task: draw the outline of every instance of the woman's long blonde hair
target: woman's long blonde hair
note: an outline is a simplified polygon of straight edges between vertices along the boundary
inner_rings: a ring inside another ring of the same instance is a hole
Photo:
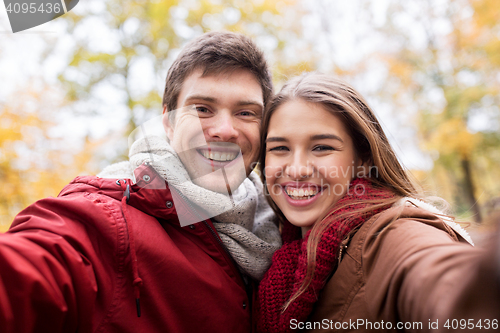
[[[366,208],[340,217],[347,219],[350,215],[364,213],[393,204],[402,197],[421,197],[414,182],[398,160],[380,124],[372,111],[362,96],[352,87],[346,83],[329,75],[317,73],[308,73],[291,79],[271,101],[264,113],[262,121],[261,148],[259,159],[263,181],[266,185],[265,173],[266,141],[271,117],[276,110],[287,102],[297,99],[321,105],[327,110],[341,119],[352,139],[357,155],[370,170],[374,169],[376,174],[370,174],[372,183],[387,189],[393,193],[394,197],[390,199],[375,199],[370,201]],[[307,250],[307,266],[306,275],[300,288],[285,304],[285,308],[306,291],[312,281],[316,264],[316,251],[322,235],[329,226],[331,219],[325,218],[333,207],[330,208],[314,225],[308,239]],[[264,192],[272,208],[284,222],[284,215],[270,197],[267,186],[264,186]]]

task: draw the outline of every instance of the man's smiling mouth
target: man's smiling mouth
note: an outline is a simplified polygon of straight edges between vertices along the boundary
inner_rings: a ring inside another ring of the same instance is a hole
[[[217,162],[227,162],[232,161],[238,157],[239,153],[239,152],[224,151],[220,151],[212,149],[198,149],[198,152],[207,159]]]

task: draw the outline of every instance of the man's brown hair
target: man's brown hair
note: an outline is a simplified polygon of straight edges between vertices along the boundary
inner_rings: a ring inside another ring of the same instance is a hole
[[[266,60],[263,53],[250,38],[240,34],[228,32],[208,32],[195,39],[185,46],[170,68],[167,74],[166,82],[163,99],[163,107],[167,106],[167,111],[171,111],[177,108],[178,97],[185,79],[194,71],[198,69],[203,70],[203,76],[230,72],[236,69],[246,69],[253,73],[262,87],[264,107],[272,95],[273,89],[271,77]]]

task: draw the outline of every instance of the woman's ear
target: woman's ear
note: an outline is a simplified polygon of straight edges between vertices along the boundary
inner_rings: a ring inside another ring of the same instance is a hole
[[[372,164],[371,161],[367,160],[362,160],[364,159],[359,158],[356,167],[356,172],[355,174],[357,178],[369,178],[370,176],[370,172],[371,168],[374,168],[370,165]]]

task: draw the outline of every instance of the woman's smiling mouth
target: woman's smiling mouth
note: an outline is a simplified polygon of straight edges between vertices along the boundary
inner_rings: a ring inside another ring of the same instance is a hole
[[[286,194],[291,198],[295,200],[302,200],[309,199],[313,197],[319,193],[320,191],[317,187],[299,188],[297,188],[286,186],[285,189]]]

